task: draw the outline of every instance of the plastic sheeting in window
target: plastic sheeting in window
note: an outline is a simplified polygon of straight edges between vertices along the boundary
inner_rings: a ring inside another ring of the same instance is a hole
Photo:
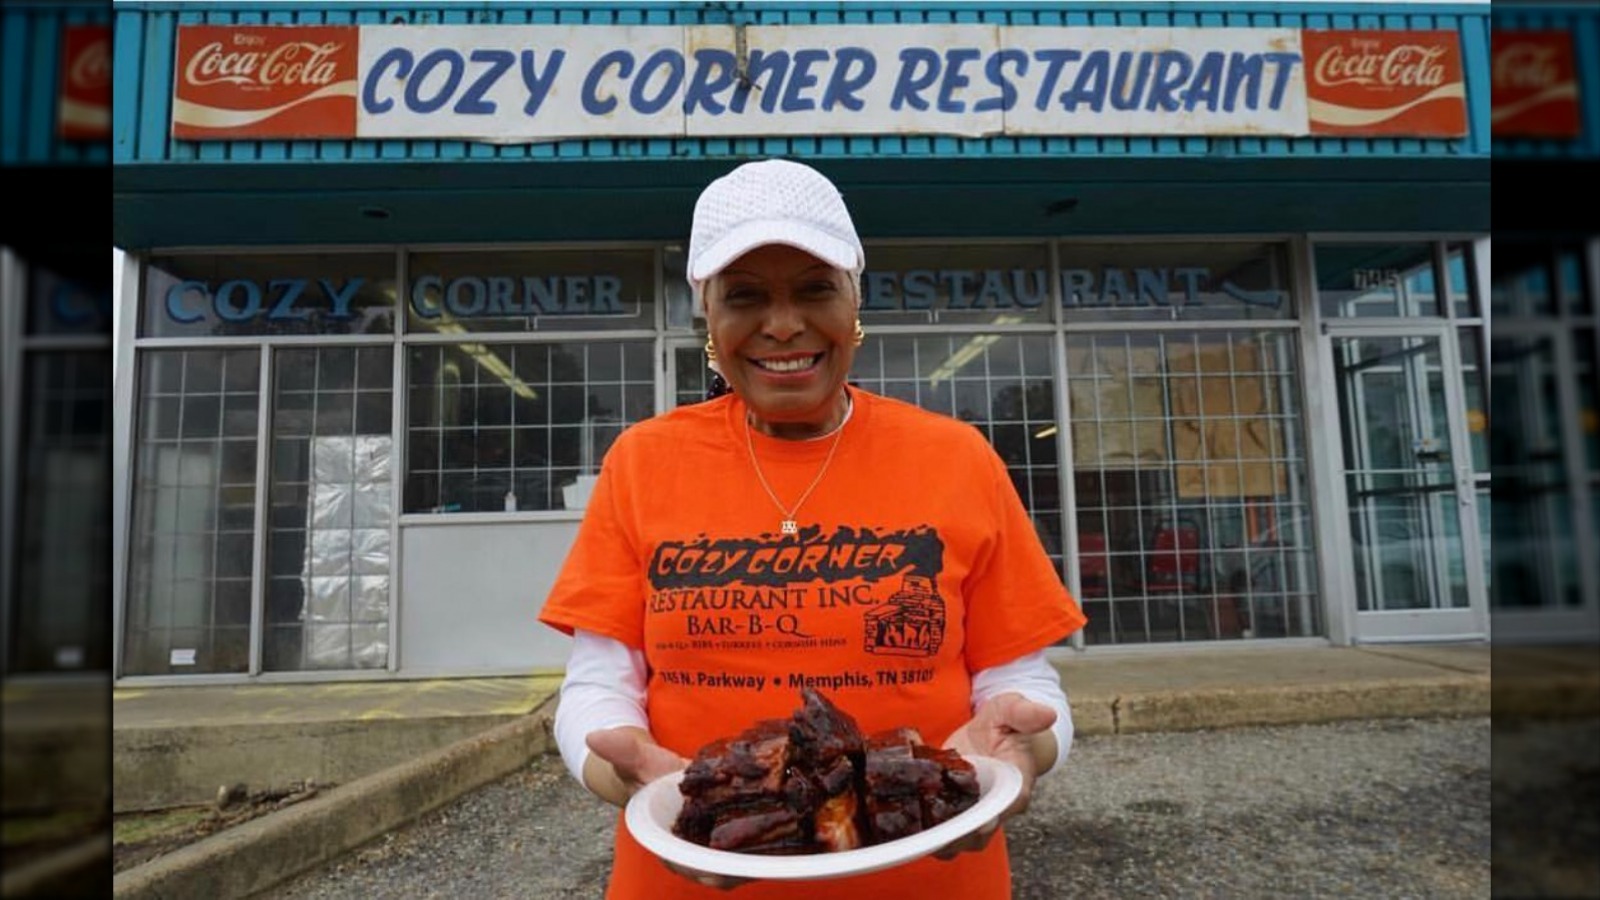
[[[374,668],[386,665],[388,657],[388,625],[392,550],[389,529],[393,513],[390,480],[392,449],[390,437],[369,435],[313,438],[311,442],[311,480],[308,493],[306,552],[303,573],[307,598],[303,669]]]

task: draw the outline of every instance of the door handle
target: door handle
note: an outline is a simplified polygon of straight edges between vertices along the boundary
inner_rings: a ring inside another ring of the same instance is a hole
[[[1463,506],[1470,507],[1475,503],[1474,471],[1469,467],[1460,467],[1458,471],[1457,489],[1458,497],[1458,503]]]

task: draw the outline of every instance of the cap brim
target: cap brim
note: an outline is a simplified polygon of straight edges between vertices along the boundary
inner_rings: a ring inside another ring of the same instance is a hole
[[[853,245],[816,228],[792,220],[778,221],[758,221],[741,224],[730,231],[693,261],[688,277],[691,281],[704,282],[742,255],[758,247],[770,244],[782,244],[798,248],[838,268],[848,271],[856,271],[859,265],[857,250]]]

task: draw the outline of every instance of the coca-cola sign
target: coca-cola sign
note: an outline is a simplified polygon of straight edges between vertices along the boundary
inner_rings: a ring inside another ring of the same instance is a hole
[[[1491,32],[1491,133],[1493,137],[1577,138],[1581,133],[1581,116],[1578,87],[1571,35],[1562,31],[1516,32]]]
[[[60,96],[57,119],[59,136],[67,140],[106,140],[110,135],[112,81],[111,77],[110,28],[102,25],[67,26],[63,31],[60,82]]]
[[[1302,46],[1308,73],[1306,83],[1311,132],[1316,135],[1368,136],[1459,137],[1467,133],[1465,90],[1458,36],[1456,31],[1309,31],[1302,31]]]
[[[185,139],[352,137],[355,131],[359,26],[187,26],[179,29],[176,59],[173,135]]]

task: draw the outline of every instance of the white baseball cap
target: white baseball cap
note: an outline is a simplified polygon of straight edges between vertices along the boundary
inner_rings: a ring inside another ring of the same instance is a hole
[[[706,186],[695,205],[686,272],[699,307],[705,283],[726,266],[753,248],[773,243],[794,246],[858,278],[865,267],[864,251],[842,197],[831,181],[811,167],[788,160],[774,159],[744,164]]]

